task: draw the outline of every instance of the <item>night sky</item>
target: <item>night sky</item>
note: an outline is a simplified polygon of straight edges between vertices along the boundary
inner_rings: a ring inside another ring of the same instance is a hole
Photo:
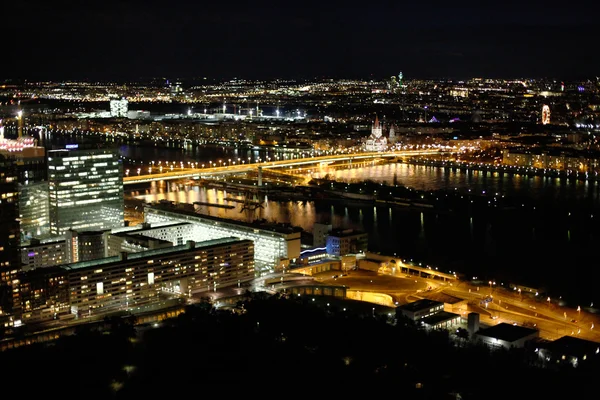
[[[414,2],[388,1],[246,1],[141,1],[39,1],[14,0],[3,3],[0,33],[4,42],[0,78],[117,80],[154,77],[179,78],[203,77],[260,79],[329,77],[352,78],[368,77],[381,78],[403,72],[406,78],[532,77],[582,78],[600,75],[600,2],[571,0],[558,7],[556,1],[520,0],[441,1],[435,0]]]

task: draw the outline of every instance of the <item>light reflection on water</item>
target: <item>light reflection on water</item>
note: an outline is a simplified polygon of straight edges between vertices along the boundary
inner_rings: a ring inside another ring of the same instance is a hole
[[[328,173],[331,179],[349,182],[359,182],[367,179],[388,184],[396,183],[419,190],[436,190],[453,189],[465,190],[470,189],[474,193],[498,193],[506,195],[529,196],[540,199],[564,201],[575,200],[579,201],[584,200],[598,204],[600,199],[598,183],[591,181],[569,180],[551,177],[501,174],[496,172],[472,170],[464,171],[444,168],[398,163],[389,163],[350,169],[339,169],[315,170],[313,177],[318,178],[324,178]]]
[[[133,194],[149,203],[163,199],[185,203],[202,202],[234,206],[230,209],[206,206],[195,206],[203,214],[249,222],[258,219],[291,224],[312,233],[314,223],[331,223],[334,227],[363,230],[369,234],[369,249],[387,254],[397,253],[403,257],[419,259],[437,265],[446,265],[463,272],[496,278],[503,275],[524,284],[539,285],[542,278],[559,280],[554,284],[585,293],[584,286],[600,277],[595,269],[583,280],[577,276],[561,277],[545,274],[548,269],[555,270],[571,264],[574,255],[579,255],[593,243],[600,243],[600,239],[586,227],[557,223],[548,226],[535,217],[520,219],[508,216],[492,221],[481,215],[438,214],[396,208],[348,205],[341,203],[331,204],[309,201],[295,201],[277,202],[266,199],[262,202],[263,208],[242,211],[245,194],[235,190],[221,190],[195,186],[161,182],[154,184]],[[430,167],[401,164],[390,164],[328,172],[339,180],[371,180],[392,183],[396,179],[398,183],[418,189],[470,189],[474,192],[486,190],[506,194],[529,195],[564,203],[598,202],[598,184],[541,177],[511,176],[479,171],[463,172]],[[513,253],[514,241],[527,251],[516,258]]]
[[[278,202],[269,201],[268,197],[260,201],[262,207],[244,209],[245,194],[236,190],[231,191],[195,186],[171,184],[153,183],[148,190],[131,193],[136,197],[149,203],[164,200],[192,204],[196,202],[234,206],[231,209],[204,205],[195,205],[196,210],[201,214],[249,222],[259,219],[263,219],[272,222],[288,223],[301,227],[307,231],[311,231],[316,219],[314,203],[300,201]],[[248,201],[259,201],[255,196],[249,194]],[[335,221],[342,224],[346,221]]]

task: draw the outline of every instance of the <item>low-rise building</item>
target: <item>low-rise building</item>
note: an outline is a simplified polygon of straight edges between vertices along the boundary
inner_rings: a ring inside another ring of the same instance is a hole
[[[195,240],[194,234],[195,232],[194,224],[187,222],[183,222],[152,224],[145,222],[143,223],[132,227],[113,229],[110,236],[116,236],[125,237],[129,235],[139,235],[171,242],[174,245],[181,245],[190,240]]]
[[[548,342],[539,346],[538,353],[545,363],[552,365],[561,364],[569,364],[576,368],[583,365],[590,366],[600,366],[600,343],[587,340],[572,336],[564,336],[556,340]]]
[[[503,347],[508,349],[513,347],[517,348],[524,347],[526,343],[539,337],[539,330],[506,323],[501,323],[485,329],[481,329],[474,334],[474,339],[479,341],[493,348]]]
[[[420,321],[422,325],[428,329],[447,329],[462,323],[461,315],[445,311],[440,311],[436,313],[427,317],[422,318]]]
[[[333,229],[328,234],[326,240],[326,248],[328,254],[336,256],[344,256],[350,254],[354,254],[367,251],[368,249],[368,233],[358,231],[351,229]]]
[[[424,318],[426,318],[439,313],[444,310],[444,303],[428,299],[420,299],[420,300],[399,306],[398,308],[402,315],[414,321],[418,321]]]

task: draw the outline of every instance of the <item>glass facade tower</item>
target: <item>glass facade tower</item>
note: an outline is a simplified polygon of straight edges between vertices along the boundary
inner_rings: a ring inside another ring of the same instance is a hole
[[[101,149],[83,150],[70,148],[66,149],[48,151],[48,179],[50,232],[54,235],[63,235],[69,229],[80,231],[109,229],[124,226],[123,179],[123,167],[116,149]]]

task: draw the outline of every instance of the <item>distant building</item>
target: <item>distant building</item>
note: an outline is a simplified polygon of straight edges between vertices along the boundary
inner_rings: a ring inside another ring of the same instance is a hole
[[[350,254],[354,254],[367,251],[368,249],[368,233],[358,231],[351,229],[334,229],[329,232],[326,239],[326,243],[327,253],[334,256],[344,256]]]
[[[546,125],[550,123],[550,109],[548,105],[543,105],[542,110],[542,114],[541,121],[543,125]]]
[[[130,119],[143,119],[148,120],[152,118],[152,114],[148,111],[140,110],[128,110],[127,113],[127,118]]]
[[[584,151],[579,151],[572,149],[555,149],[549,148],[543,149],[529,149],[525,150],[516,148],[517,149],[507,149],[503,151],[503,158],[502,163],[505,165],[521,167],[530,167],[542,169],[570,170],[576,172],[583,172],[594,173],[600,171],[600,158],[597,154]]]
[[[128,116],[128,102],[126,99],[122,98],[123,99],[114,99],[110,100],[110,113],[111,117],[122,118],[124,118]]]
[[[79,150],[75,147],[62,150],[52,150],[48,152],[49,215],[50,219],[50,232],[54,235],[64,235],[69,228],[77,231],[94,230],[103,230],[123,226],[124,222],[123,179],[122,164],[117,151],[105,149]]]
[[[46,179],[46,169],[45,148],[37,145],[36,140],[31,137],[22,137],[15,140],[7,139],[0,139],[0,151],[7,159],[12,160],[19,194],[18,199],[20,239],[21,245],[34,236],[43,236],[49,233],[48,208],[48,195]]]
[[[387,139],[383,134],[383,127],[380,123],[376,115],[375,121],[373,125],[371,130],[371,134],[368,138],[365,145],[365,150],[371,152],[376,152],[385,151],[388,145]]]
[[[392,145],[396,143],[398,139],[395,133],[395,129],[393,125],[391,125],[388,134],[388,142],[391,146]]]
[[[11,312],[15,303],[14,298],[16,294],[13,287],[19,267],[19,255],[18,251],[19,239],[19,223],[18,198],[17,169],[15,160],[0,152],[0,324],[11,323]]]
[[[493,348],[503,347],[507,349],[514,347],[524,347],[527,342],[539,337],[539,331],[535,329],[505,323],[501,323],[485,329],[481,329],[474,334],[474,339],[479,341]]]
[[[332,230],[332,224],[327,224],[315,223],[313,226],[313,247],[325,247],[328,233]]]

